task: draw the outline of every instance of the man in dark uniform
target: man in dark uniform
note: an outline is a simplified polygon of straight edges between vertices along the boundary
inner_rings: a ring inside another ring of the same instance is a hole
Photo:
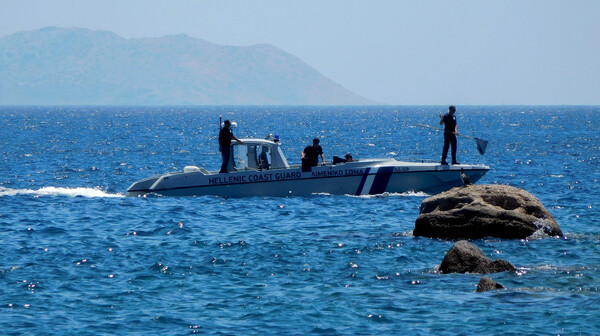
[[[270,166],[268,156],[269,149],[268,146],[262,146],[261,148],[261,152],[259,156],[259,169],[265,170],[269,170],[270,168]]]
[[[455,106],[451,105],[448,113],[444,115],[440,115],[440,125],[444,124],[444,142],[442,158],[441,163],[443,165],[449,165],[446,161],[447,156],[449,147],[451,146],[452,164],[459,164],[456,159],[457,146],[457,142],[456,135],[458,135],[456,116],[454,115],[456,110]]]
[[[318,161],[319,155],[321,156],[323,165],[326,165],[326,163],[322,148],[319,143],[321,142],[318,138],[314,138],[312,146],[307,146],[303,151],[300,158],[309,160],[311,164],[311,166],[316,166],[318,165]]]
[[[230,120],[224,120],[224,127],[220,129],[219,136],[219,147],[222,157],[222,163],[220,173],[228,173],[228,168],[229,160],[231,156],[231,143],[232,139],[233,139],[241,143],[244,143],[234,136],[231,129],[231,124]]]

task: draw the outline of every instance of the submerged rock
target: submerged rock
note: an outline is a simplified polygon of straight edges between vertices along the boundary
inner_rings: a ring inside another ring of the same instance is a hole
[[[436,238],[455,239],[477,239],[485,237],[495,237],[513,239],[525,239],[540,229],[549,236],[564,236],[551,213],[547,210],[537,198],[525,190],[505,185],[487,185],[472,185],[454,188],[448,191],[429,197],[422,202],[420,212],[415,224],[414,235]]]
[[[481,274],[494,273],[506,271],[516,271],[516,269],[511,263],[501,259],[498,259],[493,261],[483,254],[481,250],[471,243],[464,240],[462,240],[455,243],[445,256],[440,266],[440,273],[477,273]]]
[[[486,277],[482,277],[479,282],[477,286],[477,292],[484,292],[486,291],[505,288],[504,286],[491,279]]]

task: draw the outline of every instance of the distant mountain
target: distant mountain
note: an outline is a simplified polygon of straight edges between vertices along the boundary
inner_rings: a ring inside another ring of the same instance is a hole
[[[72,28],[45,28],[40,30],[17,33],[0,38],[0,105],[172,105],[343,105],[370,104],[374,103],[351,92],[336,84],[296,57],[268,44],[255,45],[246,47],[218,45],[184,35],[176,35],[157,38],[125,39],[111,32]]]

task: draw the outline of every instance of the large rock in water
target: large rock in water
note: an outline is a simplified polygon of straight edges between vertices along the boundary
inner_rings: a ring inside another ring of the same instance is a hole
[[[552,215],[535,196],[522,189],[504,185],[472,185],[454,188],[448,191],[429,197],[422,202],[420,212],[415,224],[414,235],[436,238],[455,239],[477,239],[485,237],[495,237],[513,239],[523,239],[528,237],[538,230],[542,230],[546,234],[552,236],[563,236],[562,232]]]
[[[445,256],[440,266],[440,273],[477,273],[479,274],[494,273],[506,271],[516,271],[516,269],[511,263],[501,259],[492,260],[483,254],[483,252],[471,243],[465,240],[462,240],[455,243]]]

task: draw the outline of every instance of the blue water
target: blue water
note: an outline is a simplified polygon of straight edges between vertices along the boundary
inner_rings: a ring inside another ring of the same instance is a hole
[[[537,196],[556,218],[565,238],[536,237],[526,240],[481,239],[473,241],[488,257],[509,260],[520,272],[489,275],[508,289],[481,293],[474,292],[481,275],[437,273],[438,268],[452,241],[411,236],[424,194],[407,194],[366,197],[315,195],[307,197],[226,199],[215,197],[170,198],[166,197],[126,198],[123,193],[133,181],[158,173],[177,170],[191,164],[217,170],[221,161],[216,147],[219,115],[239,123],[233,134],[239,137],[263,137],[269,133],[279,134],[289,161],[299,163],[300,151],[318,135],[327,159],[350,152],[356,157],[395,157],[439,160],[443,135],[429,129],[411,126],[417,123],[438,126],[439,117],[448,107],[422,106],[361,107],[0,107],[0,335],[115,335],[138,334],[183,335],[432,335],[592,335],[600,331],[600,107],[545,106],[458,106],[459,132],[489,140],[485,156],[478,154],[474,140],[459,137],[458,161],[466,163],[486,163],[492,169],[479,183],[507,184],[525,189]]]

